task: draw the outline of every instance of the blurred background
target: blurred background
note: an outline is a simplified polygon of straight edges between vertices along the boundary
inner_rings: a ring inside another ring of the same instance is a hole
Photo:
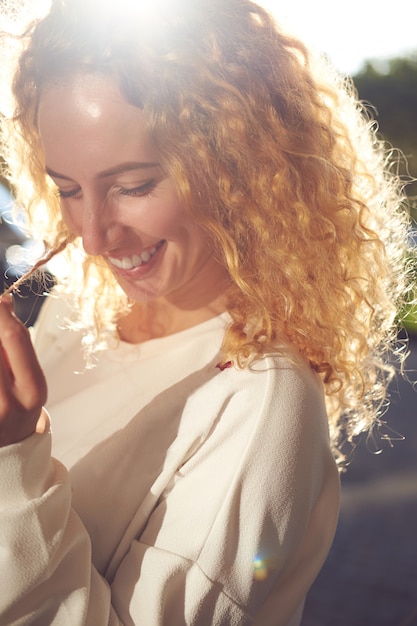
[[[406,376],[398,375],[391,385],[391,405],[385,417],[386,426],[371,438],[360,440],[351,457],[348,469],[342,476],[342,501],[340,521],[331,552],[308,597],[302,626],[417,626],[417,390],[417,310],[410,308],[399,336],[400,340],[408,336],[410,354],[406,364]],[[375,0],[352,0],[344,5],[330,0],[261,0],[263,4],[291,31],[325,54],[341,73],[352,77],[360,98],[372,107],[371,111],[379,127],[380,137],[397,151],[397,170],[406,184],[407,200],[405,207],[417,224],[417,167],[417,1],[405,0],[395,6]],[[20,276],[34,259],[37,249],[11,221],[11,197],[4,181],[0,180],[0,293]],[[15,298],[18,316],[28,325],[33,324],[42,304],[43,294],[53,285],[53,276],[46,270],[23,286]]]

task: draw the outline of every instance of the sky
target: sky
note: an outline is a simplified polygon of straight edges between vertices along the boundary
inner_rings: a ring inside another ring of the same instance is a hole
[[[417,0],[254,0],[269,9],[286,28],[303,39],[306,43],[327,55],[338,70],[343,73],[354,74],[361,68],[366,60],[385,60],[398,56],[403,56],[417,51]],[[0,4],[13,6],[29,0],[0,0]],[[48,5],[50,0],[35,0],[39,6]]]
[[[342,73],[355,74],[363,65],[364,61],[377,59],[381,62],[393,57],[406,55],[417,51],[417,0],[398,0],[394,2],[386,0],[346,0],[342,2],[335,0],[256,0],[274,14],[279,22],[314,48],[328,56],[334,66]]]

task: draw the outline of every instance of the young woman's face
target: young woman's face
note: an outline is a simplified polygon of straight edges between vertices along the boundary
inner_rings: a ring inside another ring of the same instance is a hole
[[[41,96],[39,110],[39,127],[44,149],[47,171],[57,186],[62,203],[63,216],[72,232],[81,237],[87,253],[104,257],[122,288],[132,300],[140,301],[163,297],[181,306],[189,306],[194,294],[202,289],[217,291],[226,271],[213,259],[207,235],[187,214],[178,198],[173,184],[160,167],[157,154],[148,136],[142,111],[126,102],[114,81],[98,76],[87,75],[64,84],[48,87]]]

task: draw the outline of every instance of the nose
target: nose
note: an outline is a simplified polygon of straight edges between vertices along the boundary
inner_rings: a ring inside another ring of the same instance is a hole
[[[112,213],[111,204],[107,198],[103,198],[99,196],[93,196],[89,197],[84,195],[83,207],[79,229],[79,234],[81,235],[83,247],[87,254],[94,256],[102,255],[105,251],[109,249],[114,238],[115,230],[115,225],[112,218]]]
[[[81,235],[83,247],[87,254],[95,256],[103,253],[107,247],[107,230],[103,224],[103,220],[97,213],[85,212],[82,219]]]

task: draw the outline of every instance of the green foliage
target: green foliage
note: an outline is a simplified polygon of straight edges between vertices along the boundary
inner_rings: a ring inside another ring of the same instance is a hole
[[[375,61],[366,63],[364,67],[353,79],[360,99],[372,108],[371,113],[378,123],[381,138],[388,142],[391,146],[401,151],[407,159],[408,166],[404,163],[399,165],[399,172],[406,182],[417,177],[417,51],[416,54],[406,58],[395,58],[383,63]],[[409,182],[406,189],[413,217],[417,222],[417,182]]]

